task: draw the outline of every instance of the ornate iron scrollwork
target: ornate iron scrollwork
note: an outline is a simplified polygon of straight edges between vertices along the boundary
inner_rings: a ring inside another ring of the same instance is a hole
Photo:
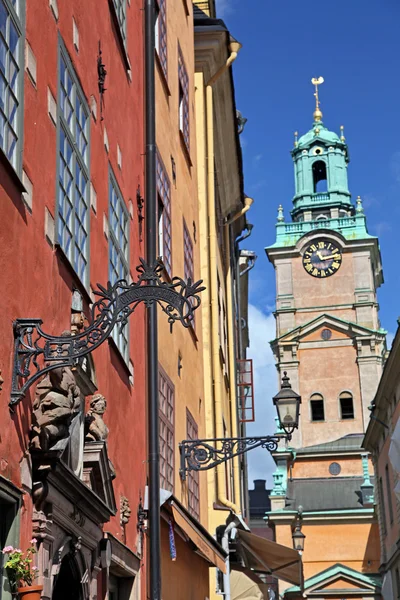
[[[192,283],[190,279],[186,282],[179,277],[175,277],[168,283],[161,278],[164,266],[160,259],[152,265],[148,265],[141,257],[140,264],[136,269],[139,274],[137,281],[130,284],[125,280],[120,280],[112,285],[109,281],[106,288],[98,284],[98,289],[93,292],[100,298],[92,305],[90,324],[86,329],[74,336],[68,332],[60,336],[52,336],[42,330],[42,319],[17,319],[14,323],[14,364],[10,406],[18,403],[32,384],[48,371],[63,366],[74,366],[78,360],[91,352],[103,343],[110,335],[116,324],[122,329],[126,324],[129,316],[142,301],[147,308],[156,302],[167,316],[171,328],[177,320],[185,327],[190,327],[193,320],[194,311],[199,307],[201,300],[198,294],[206,288],[201,286],[202,280]]]
[[[223,438],[196,440],[184,440],[179,445],[181,456],[181,462],[180,475],[182,480],[186,480],[186,473],[192,470],[197,471],[208,470],[236,456],[241,455],[255,448],[260,447],[267,449],[270,452],[277,450],[279,441],[285,436],[276,436],[251,437],[241,438]]]

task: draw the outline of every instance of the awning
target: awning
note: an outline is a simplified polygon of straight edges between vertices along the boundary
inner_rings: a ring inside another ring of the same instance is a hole
[[[204,557],[213,565],[220,569],[224,573],[226,572],[224,556],[217,551],[217,550],[207,538],[189,519],[176,503],[173,500],[170,504],[172,510],[173,518],[176,523],[186,534],[195,545]]]
[[[238,529],[238,533],[245,560],[246,566],[257,572],[272,574],[276,577],[292,584],[302,587],[303,583],[303,567],[300,554],[295,550],[266,539]]]
[[[248,569],[238,569],[236,568],[231,570],[230,575],[231,600],[261,600],[268,599],[269,596],[268,591],[268,586],[262,582],[260,578]]]

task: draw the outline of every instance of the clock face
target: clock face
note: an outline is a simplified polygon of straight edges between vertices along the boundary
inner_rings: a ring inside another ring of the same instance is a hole
[[[314,277],[321,278],[329,277],[337,272],[341,265],[342,261],[342,256],[340,248],[332,241],[324,239],[315,239],[306,249],[303,256],[303,266],[307,273]]]

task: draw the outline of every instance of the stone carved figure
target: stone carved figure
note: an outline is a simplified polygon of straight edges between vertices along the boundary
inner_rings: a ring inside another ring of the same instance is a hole
[[[125,496],[121,496],[120,499],[120,521],[121,527],[123,527],[129,522],[131,514],[131,510],[129,500]]]
[[[69,428],[73,418],[78,414],[81,407],[80,390],[76,383],[75,378],[70,368],[66,367],[60,367],[49,372],[36,387],[35,398],[33,406],[31,433],[31,448],[44,451],[50,449],[60,440],[69,437]]]
[[[104,396],[100,394],[94,394],[90,403],[90,408],[85,418],[86,424],[86,430],[85,441],[103,441],[107,440],[109,430],[103,419],[104,414],[107,406],[107,402]]]

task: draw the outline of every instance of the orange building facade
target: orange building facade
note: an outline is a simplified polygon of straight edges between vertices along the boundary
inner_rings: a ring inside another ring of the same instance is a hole
[[[278,544],[291,545],[293,529],[298,525],[306,537],[303,555],[305,595],[317,598],[379,598],[381,589],[379,570],[379,533],[374,499],[375,481],[371,457],[362,444],[370,413],[368,409],[374,397],[382,371],[385,352],[385,331],[380,328],[376,290],[383,281],[378,240],[368,233],[361,198],[353,205],[347,182],[348,150],[343,130],[338,135],[324,127],[317,92],[317,102],[312,129],[298,139],[296,134],[292,155],[295,168],[295,193],[290,221],[285,221],[282,206],[278,211],[276,242],[265,250],[276,272],[276,338],[272,343],[280,378],[287,371],[293,389],[301,395],[300,421],[291,441],[280,447],[274,455],[276,466],[268,522],[274,525]],[[280,584],[279,590],[284,598],[302,598],[302,589]]]
[[[377,501],[379,518],[380,540],[380,571],[383,577],[382,594],[384,600],[400,597],[400,382],[398,365],[400,360],[400,334],[398,329],[385,365],[384,371],[375,397],[371,407],[371,416],[364,440],[364,446],[372,453],[377,483]]]

